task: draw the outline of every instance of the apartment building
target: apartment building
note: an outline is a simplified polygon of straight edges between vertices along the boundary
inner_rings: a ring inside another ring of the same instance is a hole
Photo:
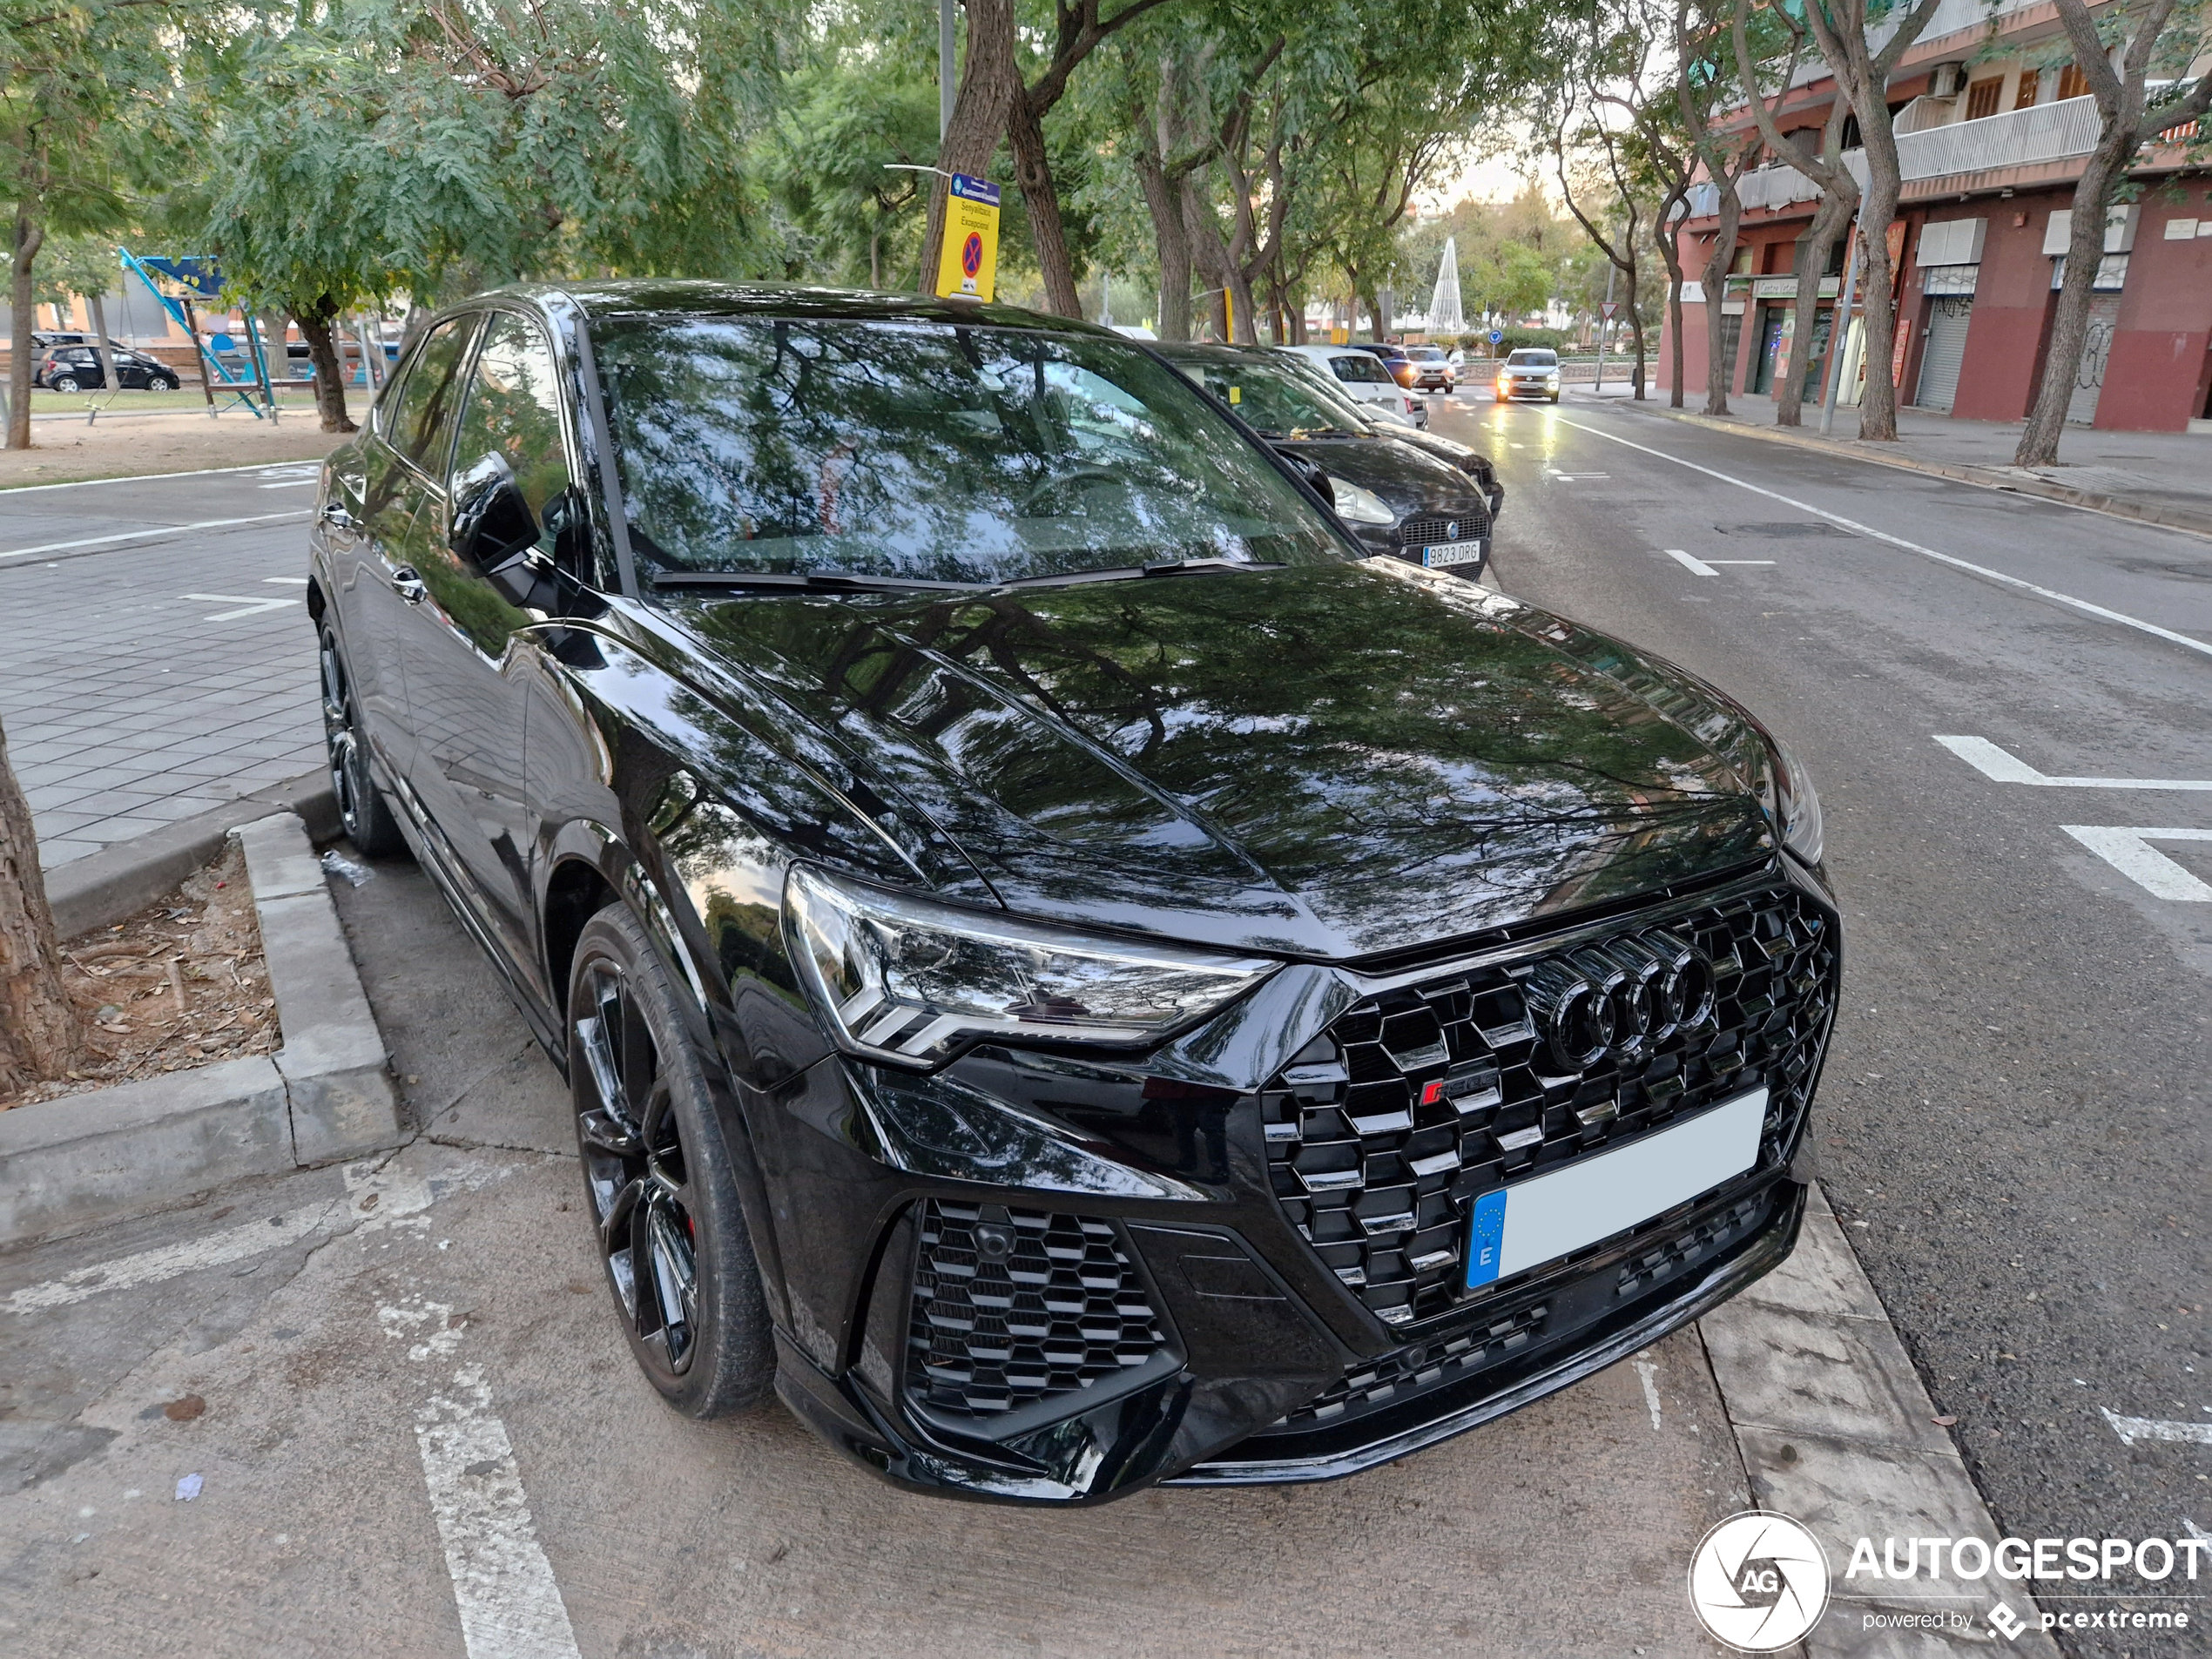
[[[1971,419],[2021,420],[2039,386],[2071,226],[2071,191],[2100,132],[2100,118],[2049,0],[1945,0],[1919,41],[1904,55],[1889,86],[1904,180],[1898,222],[1891,228],[1900,322],[1892,368],[1901,403]],[[2067,419],[2107,429],[2212,432],[2212,172],[2194,126],[2162,134],[2131,172],[2138,199],[2111,213],[2095,284],[2086,347]],[[1773,394],[1787,367],[1796,287],[1795,244],[1817,206],[1817,192],[1794,169],[1770,156],[1742,180],[1743,223],[1723,302],[1723,350],[1732,392]],[[1816,150],[1836,91],[1823,65],[1804,69],[1775,111],[1784,138]],[[1685,390],[1703,394],[1707,387],[1708,312],[1702,284],[1684,290]],[[1824,388],[1844,253],[1840,243],[1823,280],[1807,397]],[[1692,197],[1684,268],[1700,269],[1716,227],[1715,187],[1705,184]],[[1838,361],[1841,402],[1854,403],[1864,378],[1861,329],[1854,318]],[[1864,184],[1864,151],[1849,149],[1844,160]],[[1671,367],[1670,346],[1659,354],[1662,382]]]

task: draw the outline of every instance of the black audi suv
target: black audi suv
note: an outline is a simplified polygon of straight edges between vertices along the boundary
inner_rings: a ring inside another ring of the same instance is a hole
[[[1318,470],[1339,518],[1367,550],[1474,577],[1487,565],[1494,504],[1503,499],[1493,474],[1467,469],[1427,448],[1393,441],[1362,418],[1356,405],[1327,388],[1299,361],[1264,348],[1181,343],[1158,346],[1159,354],[1287,458]],[[1427,435],[1400,428],[1412,438]]]
[[[1345,1474],[1432,1444],[1573,1382],[1710,1308],[1787,1256],[1805,1202],[1798,1151],[1837,996],[1840,946],[1813,791],[1784,749],[1718,691],[1625,644],[1472,583],[1361,550],[1304,476],[1144,347],[1082,324],[964,301],[669,282],[522,289],[485,295],[435,318],[322,479],[310,566],[334,786],[357,846],[415,853],[501,973],[572,1090],[582,1183],[612,1306],[644,1375],[679,1411],[708,1418],[776,1394],[838,1448],[908,1487],[1015,1501],[1096,1501],[1150,1485],[1285,1482]]]

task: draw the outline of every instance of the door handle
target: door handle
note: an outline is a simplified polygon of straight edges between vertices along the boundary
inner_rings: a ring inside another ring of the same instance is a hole
[[[336,529],[350,533],[358,528],[357,522],[341,502],[332,501],[322,508],[320,516],[323,523]]]
[[[403,602],[411,605],[422,604],[428,596],[428,589],[415,570],[409,567],[401,566],[392,573],[391,581],[394,590]]]

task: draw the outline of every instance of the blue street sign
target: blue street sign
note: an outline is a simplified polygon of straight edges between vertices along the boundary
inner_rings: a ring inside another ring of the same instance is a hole
[[[1490,343],[1494,346],[1501,342],[1503,335],[1501,330],[1494,329],[1489,332],[1488,338]]]

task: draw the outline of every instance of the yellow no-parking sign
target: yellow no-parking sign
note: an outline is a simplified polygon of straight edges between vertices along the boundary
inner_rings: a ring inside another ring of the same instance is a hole
[[[936,291],[940,296],[966,295],[988,301],[995,297],[995,251],[1000,214],[1000,189],[988,181],[957,173],[951,178]]]

